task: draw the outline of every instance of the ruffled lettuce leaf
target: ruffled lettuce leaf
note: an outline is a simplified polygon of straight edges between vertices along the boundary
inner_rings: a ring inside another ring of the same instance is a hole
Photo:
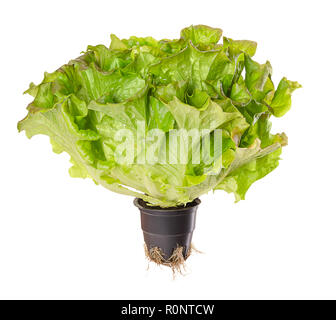
[[[279,145],[275,144],[260,150],[258,146],[252,146],[246,149],[242,148],[237,150],[237,154],[235,160],[232,165],[227,174],[219,184],[214,188],[218,190],[221,189],[229,193],[234,193],[236,201],[244,199],[247,191],[254,182],[262,178],[277,167],[280,159],[281,149]]]

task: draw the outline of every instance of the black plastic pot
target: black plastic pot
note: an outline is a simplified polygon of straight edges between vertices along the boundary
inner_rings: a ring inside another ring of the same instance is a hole
[[[190,248],[193,232],[195,227],[197,207],[201,202],[198,198],[189,203],[184,207],[177,207],[165,208],[148,206],[143,200],[136,198],[134,201],[135,206],[139,208],[141,215],[141,225],[143,232],[145,244],[146,244],[148,249],[159,247],[164,255],[164,258],[168,260],[171,256],[175,248],[179,247],[183,247],[183,255],[186,259]]]

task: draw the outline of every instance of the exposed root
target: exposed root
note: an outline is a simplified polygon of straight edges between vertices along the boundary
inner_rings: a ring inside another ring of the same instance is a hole
[[[150,262],[153,262],[157,265],[161,266],[161,265],[165,266],[170,267],[172,271],[174,276],[178,273],[183,275],[186,270],[185,261],[193,252],[202,253],[192,245],[191,246],[188,251],[184,259],[183,250],[184,249],[181,245],[174,249],[173,254],[168,258],[170,259],[165,259],[161,249],[157,247],[155,247],[148,249],[144,243],[145,254],[147,258]]]
[[[203,252],[199,250],[195,247],[193,243],[191,243],[191,245],[187,255],[187,259],[192,253],[196,253],[203,254]]]

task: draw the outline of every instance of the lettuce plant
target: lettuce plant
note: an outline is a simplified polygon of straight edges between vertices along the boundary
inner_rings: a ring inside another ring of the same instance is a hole
[[[62,66],[54,72],[45,74],[42,82],[38,85],[31,84],[27,92],[35,98],[28,106],[28,116],[18,123],[19,131],[25,130],[28,139],[37,134],[49,135],[54,153],[68,152],[72,166],[68,171],[72,177],[89,178],[112,191],[140,198],[152,205],[163,207],[183,205],[212,190],[223,190],[234,193],[236,200],[244,199],[246,192],[253,182],[265,176],[278,166],[281,149],[287,142],[286,134],[272,134],[270,118],[283,116],[291,107],[291,93],[301,85],[283,78],[276,88],[271,78],[272,70],[270,63],[260,64],[252,59],[256,51],[257,44],[252,41],[224,38],[221,44],[222,30],[199,25],[182,29],[180,39],[174,40],[132,37],[121,40],[112,34],[109,48],[103,45],[89,46],[84,54]],[[187,135],[178,137],[175,152],[171,147],[170,134],[184,129]],[[190,142],[188,132],[196,129],[200,134]],[[166,161],[173,153],[174,159],[184,156],[184,161]],[[202,155],[198,161],[193,161],[194,149]],[[123,158],[125,151],[132,152],[131,161]],[[125,130],[133,135],[133,141],[122,134]],[[148,161],[148,153],[155,160]],[[220,141],[219,149],[215,141]],[[159,132],[155,137],[150,134]]]

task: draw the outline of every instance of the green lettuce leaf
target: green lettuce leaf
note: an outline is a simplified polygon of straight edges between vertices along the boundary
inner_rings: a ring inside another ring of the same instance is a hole
[[[285,78],[283,78],[280,82],[275,93],[270,105],[272,112],[276,117],[280,117],[284,115],[284,114],[288,112],[291,106],[291,96],[292,92],[298,88],[302,87],[301,86],[298,82],[294,82],[290,81]]]
[[[229,193],[234,193],[236,201],[244,199],[247,191],[254,182],[262,178],[276,168],[279,163],[281,151],[281,144],[278,142],[263,149],[260,148],[260,140],[256,140],[254,144],[248,148],[241,148],[237,149],[234,161],[231,164],[225,173],[224,177],[214,189],[219,190],[219,189],[224,190]]]
[[[202,47],[205,46],[212,46],[216,44],[220,39],[222,35],[222,30],[217,28],[213,28],[206,26],[202,25],[198,25],[196,26],[191,26],[182,30],[181,33],[181,38],[188,42],[189,41],[190,41],[196,46],[201,45]]]

